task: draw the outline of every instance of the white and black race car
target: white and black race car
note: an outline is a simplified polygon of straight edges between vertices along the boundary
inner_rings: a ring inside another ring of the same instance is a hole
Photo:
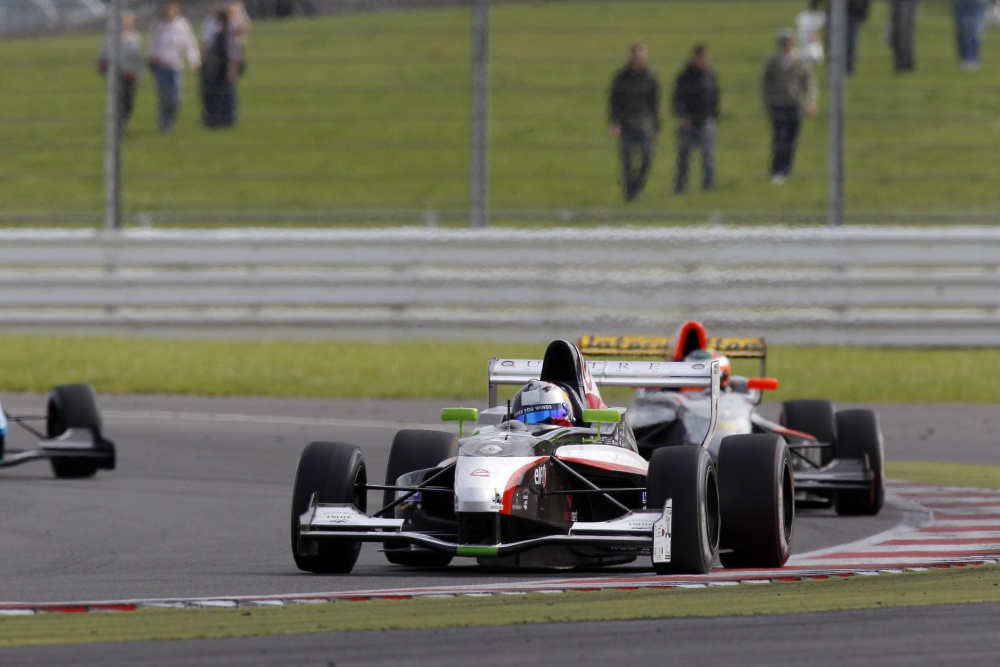
[[[116,453],[114,443],[103,435],[102,422],[92,387],[87,384],[73,384],[54,387],[49,394],[45,413],[40,415],[13,415],[0,407],[0,468],[11,467],[39,459],[49,460],[56,478],[83,478],[93,476],[98,469],[115,469]],[[6,447],[9,423],[17,424],[38,439],[35,447],[23,450],[11,450]],[[44,422],[44,430],[34,427],[35,422]]]
[[[363,542],[380,542],[390,563],[414,566],[445,566],[455,557],[470,557],[487,567],[568,567],[614,565],[646,558],[657,573],[706,573],[718,557],[726,567],[780,567],[788,559],[794,514],[792,464],[786,442],[775,435],[735,435],[721,442],[717,461],[707,451],[715,432],[715,409],[700,447],[663,447],[641,455],[625,408],[606,408],[598,387],[706,387],[714,405],[719,396],[719,363],[668,363],[586,362],[574,344],[557,340],[549,345],[543,360],[490,359],[488,367],[489,407],[481,412],[471,408],[443,409],[443,420],[460,422],[459,435],[433,430],[400,430],[392,443],[384,484],[372,484],[360,448],[346,443],[314,442],[304,448],[296,474],[291,515],[291,546],[297,567],[315,573],[351,572]],[[525,384],[534,379],[559,385],[571,395],[576,415],[571,425],[538,424],[529,426],[510,417],[510,407],[498,404],[497,386]],[[379,508],[368,506],[368,491],[382,492]],[[464,421],[477,423],[471,434],[463,436]]]
[[[695,387],[679,391],[667,387],[637,388],[628,410],[641,453],[665,446],[702,444],[709,422],[715,423],[708,449],[718,461],[720,443],[732,435],[777,435],[788,443],[793,459],[796,497],[800,505],[831,505],[841,515],[876,515],[884,505],[884,443],[877,413],[870,409],[837,410],[829,400],[803,399],[784,402],[778,422],[765,418],[758,410],[763,391],[777,389],[778,380],[766,377],[751,378],[731,375],[717,398]],[[683,322],[673,338],[633,336],[584,336],[577,342],[587,356],[686,359],[704,350],[730,358],[759,359],[761,366],[761,376],[765,376],[767,347],[764,338],[709,338],[698,321]]]

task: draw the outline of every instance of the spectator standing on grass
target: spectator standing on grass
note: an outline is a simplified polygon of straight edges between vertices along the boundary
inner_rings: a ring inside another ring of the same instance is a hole
[[[714,150],[717,122],[719,114],[720,92],[717,76],[709,67],[710,57],[706,45],[698,44],[693,49],[689,62],[676,79],[672,99],[673,113],[678,120],[675,194],[681,194],[686,190],[691,150],[700,149],[702,174],[701,184],[702,190],[711,190],[714,184]]]
[[[659,110],[660,88],[656,79],[647,67],[648,51],[644,43],[636,42],[630,48],[629,62],[614,76],[609,97],[609,121],[611,135],[619,139],[619,150],[623,175],[624,195],[626,201],[632,201],[642,192],[652,165],[655,145],[659,135],[661,123]],[[638,164],[634,163],[638,152]]]
[[[983,37],[988,0],[952,0],[952,5],[960,67],[965,70],[972,71],[978,70],[980,66],[980,56],[981,42]]]
[[[772,184],[783,184],[791,172],[803,114],[811,116],[816,113],[819,94],[817,84],[809,65],[796,51],[792,30],[782,30],[777,36],[777,53],[767,60],[763,81],[763,99],[773,130],[772,152],[770,169]]]
[[[847,0],[847,20],[846,49],[847,53],[846,66],[846,72],[848,76],[853,75],[855,67],[858,35],[861,25],[867,19],[870,7],[871,0]],[[825,38],[827,45],[826,50],[829,54],[829,33],[831,24],[830,11],[830,0],[810,0],[810,9],[817,10],[822,6],[826,4],[826,25]]]
[[[914,55],[914,31],[919,0],[890,0],[890,45],[893,53],[894,71],[898,73],[912,72],[915,66]]]
[[[121,43],[119,54],[119,88],[118,93],[121,127],[123,132],[127,129],[127,125],[133,111],[136,92],[143,68],[143,63],[141,37],[135,29],[135,16],[130,10],[122,13],[121,20],[122,24]],[[98,57],[97,68],[103,77],[109,69],[110,45],[106,40]]]
[[[242,40],[249,28],[249,21],[241,3],[230,3],[220,7],[203,22],[202,29],[203,64],[201,70],[202,120],[205,126],[211,128],[230,127],[236,123],[237,105],[237,94],[236,83],[243,70]]]
[[[182,14],[180,4],[176,2],[166,2],[161,7],[158,17],[150,27],[150,50],[149,63],[156,81],[159,101],[158,110],[158,122],[161,133],[168,133],[175,123],[182,97],[183,72],[185,61],[191,69],[196,71],[201,67],[200,51],[189,21]]]

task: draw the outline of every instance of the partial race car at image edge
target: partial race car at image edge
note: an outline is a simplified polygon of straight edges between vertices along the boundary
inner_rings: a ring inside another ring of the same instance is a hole
[[[0,407],[0,468],[7,468],[38,460],[48,460],[56,478],[90,478],[100,469],[113,470],[116,465],[115,444],[104,436],[101,417],[93,388],[87,384],[58,385],[52,389],[47,400],[45,413],[38,415],[13,415]],[[18,425],[37,439],[35,447],[22,450],[12,450],[5,447],[10,423]],[[32,423],[44,422],[44,430],[37,429]]]

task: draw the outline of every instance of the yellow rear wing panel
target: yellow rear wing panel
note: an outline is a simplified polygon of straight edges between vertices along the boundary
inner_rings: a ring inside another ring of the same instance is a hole
[[[584,356],[598,356],[621,357],[648,356],[665,357],[673,353],[672,338],[659,336],[599,336],[585,335],[578,339],[577,346]],[[764,338],[707,337],[707,347],[732,358],[766,359],[766,343]]]

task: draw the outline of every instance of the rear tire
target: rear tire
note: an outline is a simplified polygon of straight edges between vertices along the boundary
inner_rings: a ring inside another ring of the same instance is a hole
[[[400,476],[414,471],[436,467],[440,462],[458,455],[458,439],[454,434],[431,430],[401,430],[396,435],[391,446],[386,471],[385,486],[394,486]],[[449,564],[453,557],[447,554],[423,551],[412,551],[407,543],[385,542],[382,547],[386,550],[384,554],[389,562],[398,565],[414,567],[443,567]],[[396,496],[395,491],[385,490],[383,498],[383,507],[394,501]]]
[[[46,431],[48,439],[59,437],[71,429],[89,429],[94,435],[95,441],[102,441],[102,423],[93,388],[88,384],[74,384],[54,387],[50,394],[47,406]],[[85,478],[92,477],[98,469],[97,463],[91,458],[58,457],[50,459],[51,468],[56,478]]]
[[[315,573],[348,573],[353,569],[361,549],[361,541],[323,540],[317,541],[315,553],[308,554],[299,553],[299,518],[309,507],[311,497],[316,494],[318,503],[353,504],[363,513],[367,507],[367,491],[356,488],[367,483],[366,469],[360,449],[356,446],[344,443],[328,442],[312,442],[305,448],[300,458],[295,478],[291,516],[291,544],[295,563],[302,570]]]
[[[820,443],[829,443],[830,447],[818,448],[819,454],[817,464],[822,465],[828,464],[834,457],[832,444],[836,443],[837,435],[835,412],[835,408],[832,402],[826,400],[810,399],[804,399],[784,402],[780,423],[788,428],[813,435]]]
[[[647,482],[647,507],[662,510],[668,498],[672,499],[671,563],[653,563],[656,574],[706,574],[711,570],[718,551],[720,522],[719,496],[716,468],[708,451],[700,446],[679,446],[655,449],[649,463]]]
[[[837,494],[835,505],[836,512],[841,515],[877,515],[884,504],[884,444],[877,413],[866,409],[840,411],[836,414],[838,438],[835,454],[838,459],[866,459],[874,475],[871,487],[865,490],[851,491],[842,491]]]
[[[719,455],[719,476],[722,523],[720,547],[729,551],[720,552],[720,559],[724,567],[757,567],[772,568],[781,567],[789,558],[794,516],[794,482],[788,445],[778,436],[770,434],[731,435],[722,440]]]

